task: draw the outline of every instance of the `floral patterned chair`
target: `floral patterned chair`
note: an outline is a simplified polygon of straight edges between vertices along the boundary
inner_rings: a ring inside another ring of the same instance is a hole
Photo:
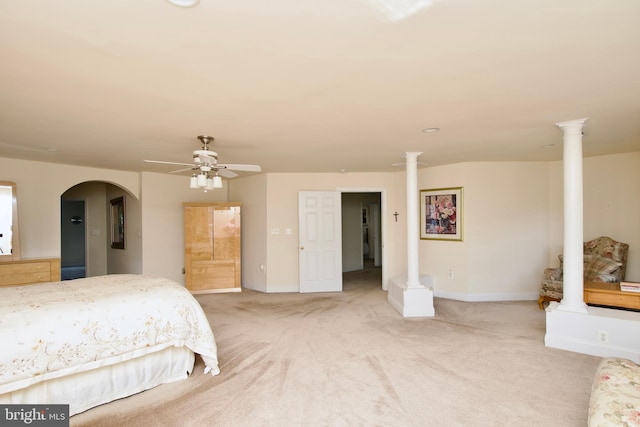
[[[589,281],[613,283],[619,282],[625,279],[627,260],[629,244],[618,242],[608,237],[603,236],[584,243],[583,247],[584,259],[584,280]],[[544,304],[549,301],[561,301],[563,293],[563,256],[559,254],[560,268],[549,268],[545,269],[538,302],[540,309],[544,309]]]
[[[602,359],[595,376],[590,397],[588,415],[588,427],[615,426],[640,426],[640,390],[638,386],[640,382],[640,366],[630,360],[621,358],[609,357]]]

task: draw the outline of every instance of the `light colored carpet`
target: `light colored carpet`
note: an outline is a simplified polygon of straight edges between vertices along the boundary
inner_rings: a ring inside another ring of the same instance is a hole
[[[544,347],[545,317],[535,301],[472,303],[435,299],[436,317],[431,319],[403,319],[387,301],[385,292],[380,289],[380,269],[367,270],[345,274],[344,292],[324,294],[265,294],[246,290],[240,293],[197,296],[211,323],[218,343],[221,374],[216,377],[202,375],[202,362],[197,358],[195,371],[187,380],[160,386],[137,395],[101,406],[71,418],[71,426],[490,426],[585,426],[591,386],[600,358]]]

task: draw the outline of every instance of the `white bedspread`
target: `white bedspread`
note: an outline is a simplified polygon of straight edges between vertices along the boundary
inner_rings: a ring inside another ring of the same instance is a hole
[[[214,375],[219,373],[216,343],[209,323],[200,305],[184,287],[169,279],[136,275],[111,275],[74,280],[0,289],[0,394],[20,389],[41,381],[116,363],[173,346],[185,346],[201,356],[208,370]]]

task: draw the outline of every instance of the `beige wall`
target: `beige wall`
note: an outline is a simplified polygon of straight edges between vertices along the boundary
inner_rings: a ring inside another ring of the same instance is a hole
[[[542,273],[547,263],[546,251],[548,222],[548,163],[526,162],[487,162],[483,163],[467,163],[422,169],[419,173],[419,182],[422,189],[449,187],[463,187],[463,242],[450,241],[422,240],[420,246],[420,258],[421,274],[433,274],[435,295],[462,300],[489,300],[536,299]]]
[[[104,195],[105,213],[109,199],[121,194],[127,195],[126,208],[127,224],[126,247],[124,251],[107,248],[108,257],[115,256],[110,262],[109,272],[141,272],[147,274],[163,276],[183,283],[184,241],[182,203],[186,201],[211,202],[226,201],[228,182],[225,181],[225,188],[206,193],[188,188],[188,177],[165,174],[141,173],[64,165],[0,158],[0,180],[14,181],[17,185],[21,251],[22,258],[60,257],[60,196],[68,189],[83,182],[98,181],[111,184],[122,189]],[[97,269],[98,274],[102,273],[106,260]],[[103,228],[107,236],[109,232],[106,223]]]
[[[557,255],[563,251],[563,191],[562,162],[490,162],[450,165],[419,170],[419,184],[421,188],[464,186],[464,242],[420,241],[420,273],[434,275],[436,296],[468,300],[536,299],[544,267],[558,267]],[[640,218],[640,152],[585,158],[583,164],[584,186],[584,240],[606,235],[630,244],[627,280],[640,281],[640,224],[628,218]],[[449,278],[449,269],[454,277]]]
[[[134,197],[119,186],[111,185],[107,185],[105,205],[107,206],[107,239],[108,243],[107,248],[107,274],[142,274],[142,269],[141,208],[140,200]],[[125,249],[111,248],[111,226],[110,201],[120,197],[124,197],[125,223]]]
[[[182,202],[187,201],[240,201],[243,205],[243,285],[267,292],[298,292],[298,192],[304,190],[334,190],[342,188],[371,188],[384,190],[382,219],[385,232],[383,262],[387,277],[401,276],[406,271],[406,177],[404,171],[372,174],[261,174],[225,181],[225,188],[206,193],[188,188],[188,177],[164,174],[128,172],[33,162],[0,158],[0,180],[17,182],[20,235],[23,258],[60,257],[60,197],[63,192],[82,181],[104,181],[126,189],[130,196],[140,200],[139,211],[130,214],[139,217],[138,230],[128,230],[139,243],[141,250],[140,258],[127,260],[130,266],[141,265],[142,273],[163,276],[183,283],[184,241]],[[420,241],[420,273],[434,275],[436,295],[469,300],[527,298],[536,298],[543,268],[557,265],[557,255],[562,249],[562,163],[499,162],[495,163],[470,163],[419,169],[419,188],[464,186],[464,242]],[[629,280],[640,281],[640,226],[635,219],[640,218],[640,152],[584,159],[585,191],[585,239],[607,234],[631,244],[627,276]],[[272,228],[280,228],[280,235],[270,234]],[[286,228],[292,228],[291,236],[284,233]],[[393,215],[394,211],[399,213],[397,223]],[[451,268],[453,277],[447,275]]]
[[[60,257],[60,196],[68,189],[79,183],[90,181],[102,181],[121,186],[131,193],[135,197],[139,197],[138,173],[112,170],[91,168],[0,158],[0,180],[15,181],[17,186],[21,252],[22,258]]]
[[[241,244],[242,248],[241,275],[243,287],[264,292],[268,291],[267,280],[267,255],[268,251],[267,242],[268,233],[267,208],[267,174],[260,174],[229,180],[229,202],[241,202]]]
[[[266,292],[299,292],[298,267],[298,191],[337,191],[341,188],[382,190],[388,198],[395,200],[395,174],[381,173],[370,173],[352,174],[328,173],[308,174],[298,173],[274,174],[268,173],[266,187],[267,197],[266,225],[263,231],[266,237],[268,251],[266,262],[267,279]],[[390,274],[398,271],[397,253],[393,250],[396,238],[392,237],[382,241],[386,242],[383,257],[384,268]],[[253,260],[248,257],[243,262],[248,263],[250,268],[254,268],[260,260]],[[390,223],[391,219],[383,213],[383,221]],[[280,234],[271,234],[271,229],[278,229]],[[293,232],[289,235],[284,232],[288,227]]]
[[[584,240],[590,240],[603,235],[630,244],[626,278],[627,280],[640,281],[640,210],[640,152],[585,158],[583,164],[583,196]],[[550,266],[558,267],[557,255],[563,252],[563,213],[562,162],[552,162],[550,166],[550,185],[549,192],[551,201],[549,214],[550,226],[548,262]]]
[[[184,276],[182,272],[184,265],[184,225],[183,202],[222,202],[227,201],[229,182],[225,180],[223,188],[206,192],[202,190],[189,188],[189,177],[165,174],[142,172],[140,176],[141,188],[141,230],[140,237],[142,241],[142,271],[147,274],[166,277],[184,285]]]

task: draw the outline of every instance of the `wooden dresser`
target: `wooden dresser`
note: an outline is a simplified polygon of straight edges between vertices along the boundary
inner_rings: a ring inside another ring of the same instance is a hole
[[[60,263],[60,258],[49,258],[45,259],[25,259],[13,261],[0,262],[0,287],[17,286],[45,282],[60,281],[61,276]]]

